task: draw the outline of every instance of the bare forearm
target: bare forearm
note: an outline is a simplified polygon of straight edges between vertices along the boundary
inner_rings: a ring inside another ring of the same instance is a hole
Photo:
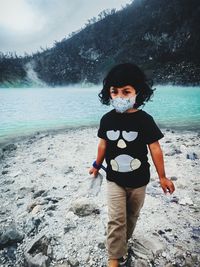
[[[99,146],[98,147],[97,155],[96,162],[99,166],[100,165],[103,163],[105,156],[105,151],[106,151],[105,147]]]
[[[153,145],[154,144],[150,145],[149,145],[151,156],[155,166],[157,172],[160,179],[164,177],[166,177],[164,163],[163,153],[161,149],[159,144]]]
[[[161,186],[165,194],[168,192],[171,194],[174,192],[175,188],[175,187],[172,181],[166,177],[164,165],[164,162],[163,153],[161,149],[158,140],[157,142],[150,144],[149,147],[152,158],[153,161],[159,177]]]
[[[97,176],[97,175],[102,163],[103,163],[105,157],[106,149],[106,140],[100,138],[97,151],[96,164],[96,165],[95,167],[93,163],[93,167],[89,170],[89,173],[95,175],[93,176]]]

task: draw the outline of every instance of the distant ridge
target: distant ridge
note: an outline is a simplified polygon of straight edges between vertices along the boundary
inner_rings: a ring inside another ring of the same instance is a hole
[[[37,74],[38,78],[45,83],[52,86],[83,82],[95,84],[101,82],[106,72],[114,65],[123,62],[134,62],[142,67],[150,78],[153,78],[156,83],[165,84],[167,83],[185,85],[200,85],[200,51],[199,47],[200,41],[200,5],[199,0],[135,0],[127,7],[117,12],[113,10],[105,13],[101,20],[89,25],[69,39],[57,42],[53,48],[20,60],[22,71],[21,78],[26,80],[26,74],[23,72],[25,64],[30,61],[34,63],[34,70]],[[3,72],[0,82],[5,80],[6,74]],[[0,67],[2,70],[2,63],[4,59],[1,58]],[[9,70],[11,73],[12,67],[12,63]]]

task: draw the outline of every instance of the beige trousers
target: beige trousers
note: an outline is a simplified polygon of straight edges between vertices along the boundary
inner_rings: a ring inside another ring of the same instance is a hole
[[[122,187],[113,182],[109,181],[107,183],[107,192],[108,214],[108,224],[107,245],[108,255],[109,259],[119,259],[127,253],[127,243],[133,232],[141,209],[144,203],[145,196],[146,186],[138,188]]]

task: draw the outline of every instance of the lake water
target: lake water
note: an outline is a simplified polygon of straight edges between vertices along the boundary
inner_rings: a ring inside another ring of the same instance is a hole
[[[77,87],[73,87],[49,88],[0,88],[0,143],[16,136],[20,136],[33,133],[39,131],[54,129],[87,126],[94,126],[98,125],[100,119],[103,114],[112,108],[103,106],[98,99],[98,94],[101,88],[100,86],[89,88]],[[164,128],[184,130],[200,130],[200,87],[157,86],[154,94],[153,101],[146,104],[143,109],[152,115],[160,127]]]

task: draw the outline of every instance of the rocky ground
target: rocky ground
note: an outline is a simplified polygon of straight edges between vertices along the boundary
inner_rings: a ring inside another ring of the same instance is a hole
[[[105,245],[107,218],[106,193],[106,182],[104,178],[99,195],[92,195],[88,189],[91,179],[88,174],[88,169],[95,158],[97,145],[96,128],[83,128],[75,130],[68,130],[56,133],[38,133],[32,136],[3,146],[0,153],[0,198],[0,266],[5,267],[38,266],[36,267],[51,266],[60,267],[79,266],[83,267],[90,266],[106,266],[107,258]],[[172,195],[165,195],[160,188],[154,167],[151,168],[152,177],[147,189],[146,200],[139,219],[133,238],[130,242],[130,257],[128,266],[143,267],[177,267],[181,266],[194,267],[200,266],[200,218],[199,214],[200,198],[200,134],[193,132],[179,132],[168,130],[163,130],[165,135],[161,142],[165,156],[165,163],[167,174],[175,182],[176,192]],[[103,169],[101,173],[105,177]]]

